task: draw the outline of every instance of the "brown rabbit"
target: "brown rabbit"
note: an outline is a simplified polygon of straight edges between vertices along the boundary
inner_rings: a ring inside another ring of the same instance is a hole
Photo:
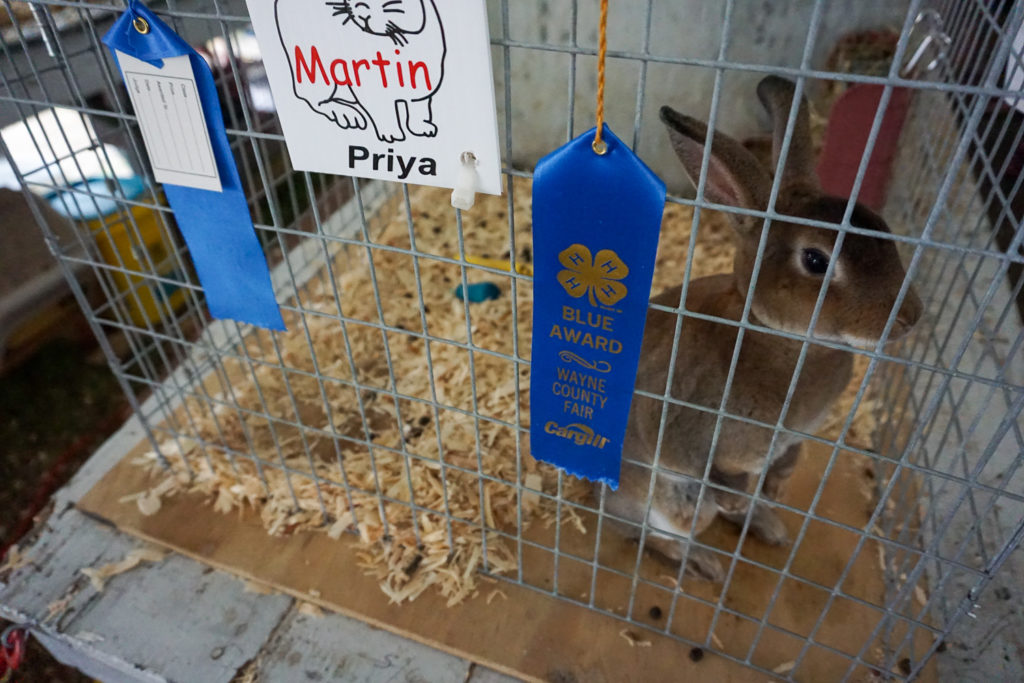
[[[759,501],[751,512],[749,495],[767,466],[762,492],[764,499],[775,499],[797,463],[800,441],[794,434],[779,434],[771,462],[766,459],[774,430],[724,417],[710,472],[710,481],[721,488],[706,487],[699,512],[695,511],[717,420],[716,414],[669,404],[652,503],[647,513],[652,470],[625,462],[619,490],[607,494],[606,511],[635,524],[647,521],[647,546],[679,562],[684,556],[688,536],[701,533],[717,515],[741,526],[750,513],[750,532],[769,544],[783,544],[788,530],[768,505]],[[850,233],[846,236],[813,334],[818,338],[855,345],[877,344],[906,275],[892,241]],[[838,232],[781,221],[771,221],[749,318],[751,323],[802,335],[806,333]],[[724,412],[771,424],[778,422],[801,348],[801,342],[775,335],[747,330]],[[683,319],[669,396],[716,411],[720,408],[737,336],[737,327],[699,319]],[[685,304],[686,310],[730,320],[740,320],[764,223],[762,218],[730,214],[736,245],[733,272],[692,280]],[[814,434],[851,378],[852,357],[848,352],[810,344],[784,424],[788,429]],[[821,193],[815,176],[806,101],[801,102],[775,207],[778,213],[840,224],[848,201]],[[710,202],[766,211],[773,174],[735,140],[715,132],[704,195]],[[636,387],[655,394],[665,393],[677,315],[651,309],[647,319]],[[662,415],[662,401],[634,396],[623,456],[647,464],[653,463]],[[675,150],[690,178],[697,183],[707,138],[707,125],[664,106],[660,113]],[[794,84],[779,77],[765,77],[756,90],[773,121],[773,160],[777,163],[794,94]],[[711,551],[692,546],[687,571],[712,580],[722,580],[722,566]],[[921,302],[911,289],[900,306],[890,338],[902,336],[918,321]],[[858,203],[850,221],[856,226],[888,234],[888,226],[880,217]],[[651,301],[664,306],[677,307],[682,286],[661,293]],[[631,532],[639,536],[640,526],[630,525]]]

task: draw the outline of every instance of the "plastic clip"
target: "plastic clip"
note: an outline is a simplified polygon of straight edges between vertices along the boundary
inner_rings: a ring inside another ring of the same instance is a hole
[[[461,165],[451,197],[451,206],[461,210],[468,210],[474,205],[477,180],[477,174],[476,170],[477,162],[475,154],[469,150],[460,154],[460,161]]]
[[[6,683],[11,680],[13,673],[20,665],[24,657],[26,640],[26,632],[24,628],[16,626],[9,626],[0,636],[0,683]]]

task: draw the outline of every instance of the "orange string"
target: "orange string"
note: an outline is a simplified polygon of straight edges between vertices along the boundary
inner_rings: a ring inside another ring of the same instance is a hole
[[[599,28],[598,71],[596,115],[596,130],[595,139],[592,146],[595,152],[599,154],[605,154],[606,146],[602,138],[604,119],[605,64],[607,48],[607,20],[609,0],[601,0]]]

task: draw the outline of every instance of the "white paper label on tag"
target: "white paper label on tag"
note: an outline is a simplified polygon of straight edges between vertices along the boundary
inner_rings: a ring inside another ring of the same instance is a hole
[[[155,178],[158,182],[220,192],[222,188],[207,127],[188,55],[163,59],[163,67],[159,68],[118,51],[117,58],[140,126]]]
[[[295,169],[454,188],[458,180],[461,154],[471,151],[477,159],[478,191],[501,194],[501,170],[486,4],[480,0],[340,0],[246,0],[292,161]]]

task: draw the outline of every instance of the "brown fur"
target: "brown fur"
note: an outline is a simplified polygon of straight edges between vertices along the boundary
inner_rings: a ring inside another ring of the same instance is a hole
[[[646,514],[651,484],[651,468],[625,463],[619,490],[606,496],[607,511],[630,522],[636,536],[646,515],[648,547],[678,561],[685,555],[685,538],[703,531],[717,515],[742,525],[749,514],[751,533],[769,544],[786,542],[785,526],[764,501],[751,508],[749,496],[766,468],[761,501],[775,499],[797,463],[800,438],[780,433],[768,461],[773,429],[723,417],[710,471],[710,482],[728,490],[705,487],[699,515],[695,511],[719,415],[669,403],[664,416],[664,430],[650,514]],[[721,404],[738,334],[737,326],[687,317],[683,320],[669,395],[674,399],[770,424],[777,424],[802,347],[802,342],[751,330],[745,332],[728,400]],[[847,233],[813,335],[852,344],[877,344],[906,275],[892,241]],[[802,266],[802,251],[811,247],[831,256],[839,232],[782,221],[772,221],[753,295],[750,323],[805,335],[823,280]],[[730,213],[737,243],[733,273],[692,280],[686,295],[685,310],[734,321],[741,320],[764,220]],[[853,362],[849,352],[810,344],[783,424],[791,430],[815,433],[849,381]],[[801,100],[775,206],[777,213],[836,223],[841,221],[848,202],[821,194],[814,172],[806,102]],[[765,211],[772,187],[772,174],[739,143],[715,131],[704,194],[709,202]],[[677,320],[676,314],[649,310],[636,388],[659,395],[665,392]],[[624,453],[627,458],[653,465],[663,414],[663,401],[637,396],[633,400]],[[675,150],[695,185],[699,176],[708,131],[704,124],[665,107],[661,110]],[[777,165],[794,94],[792,82],[769,76],[758,87],[758,96],[773,117],[773,162]],[[721,565],[709,550],[692,547],[687,570],[715,581],[722,578]],[[899,337],[914,325],[921,313],[920,300],[909,290],[889,337]],[[850,219],[854,226],[887,233],[885,221],[859,204]],[[682,286],[661,293],[651,301],[666,307],[679,306]]]

